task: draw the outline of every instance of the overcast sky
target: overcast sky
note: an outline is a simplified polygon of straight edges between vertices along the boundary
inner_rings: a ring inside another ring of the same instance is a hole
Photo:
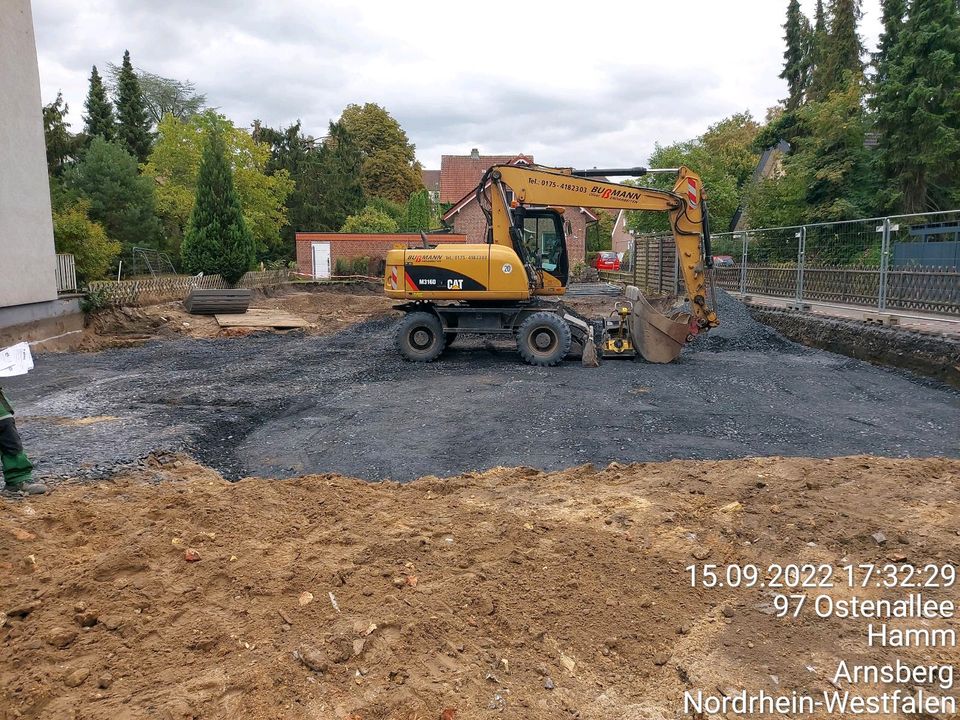
[[[737,111],[750,110],[758,119],[787,92],[778,76],[781,69],[786,0],[666,0],[609,0],[599,3],[355,0],[32,0],[43,98],[47,103],[63,90],[74,130],[80,130],[90,68],[120,62],[124,48],[130,50],[134,65],[164,76],[192,80],[214,106],[242,127],[257,119],[276,127],[301,119],[306,133],[321,136],[347,103],[376,102],[386,107],[407,131],[425,168],[438,168],[441,154],[465,154],[475,147],[485,154],[529,153],[540,163],[582,167],[645,164],[654,145],[695,137],[713,123]],[[861,33],[868,50],[874,49],[879,31],[879,0],[864,0]]]

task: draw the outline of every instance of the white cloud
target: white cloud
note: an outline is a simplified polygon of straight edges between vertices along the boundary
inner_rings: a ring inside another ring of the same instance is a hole
[[[257,119],[276,127],[302,118],[306,130],[320,136],[348,102],[377,102],[391,111],[407,131],[426,167],[438,167],[441,153],[465,153],[475,146],[485,153],[528,152],[547,164],[598,166],[643,164],[655,145],[694,137],[725,116],[748,109],[759,118],[787,92],[780,79],[786,0],[727,2],[687,0],[681,4],[610,0],[602,4],[427,1],[417,3],[286,0],[166,0],[160,4],[135,0],[33,0],[43,99],[48,103],[60,88],[71,107],[71,122],[79,129],[91,64],[119,63],[124,49],[129,49],[135,65],[166,76],[192,80],[214,106],[243,127]],[[862,34],[871,49],[879,31],[879,0],[865,0]],[[813,0],[804,0],[805,9],[812,13]]]

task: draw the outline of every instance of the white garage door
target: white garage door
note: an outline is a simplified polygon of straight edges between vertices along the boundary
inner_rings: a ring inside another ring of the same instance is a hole
[[[313,276],[316,278],[329,278],[331,274],[331,261],[330,242],[312,242],[313,268]]]

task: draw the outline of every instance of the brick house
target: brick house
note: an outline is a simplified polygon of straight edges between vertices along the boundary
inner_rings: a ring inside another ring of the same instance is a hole
[[[442,155],[440,174],[440,201],[442,205],[451,205],[442,216],[444,224],[458,234],[465,235],[470,243],[484,243],[485,218],[476,200],[475,190],[483,175],[489,167],[500,164],[533,165],[533,156],[523,155],[480,156],[478,149],[473,149],[470,155]],[[585,261],[586,225],[597,221],[596,216],[585,207],[566,208],[564,221],[570,267]]]
[[[382,273],[383,265],[388,251],[397,247],[421,247],[422,239],[418,233],[367,234],[299,232],[295,235],[298,273],[304,276],[318,278],[330,277],[336,269],[338,261],[351,262],[358,258],[370,258],[368,273],[376,276]],[[467,241],[465,235],[449,234],[434,234],[429,236],[430,244],[451,243],[463,243]]]

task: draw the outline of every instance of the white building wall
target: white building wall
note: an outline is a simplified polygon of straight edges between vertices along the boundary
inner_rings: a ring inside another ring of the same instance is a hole
[[[55,276],[55,254],[42,118],[39,74],[30,0],[0,0],[0,136],[0,308],[54,300],[57,296]]]

